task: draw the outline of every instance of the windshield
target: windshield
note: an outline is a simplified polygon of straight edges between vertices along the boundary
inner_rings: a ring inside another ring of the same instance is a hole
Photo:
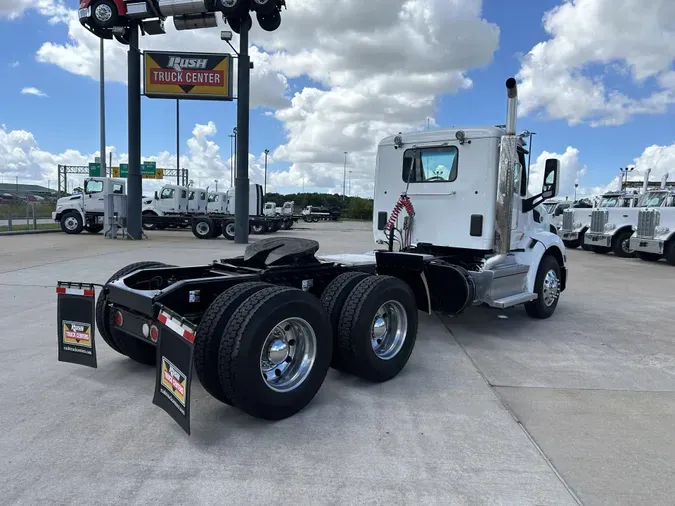
[[[550,214],[553,210],[556,205],[556,203],[552,203],[548,202],[550,203],[545,203],[543,204],[547,212]]]
[[[610,208],[612,207],[616,207],[619,205],[620,197],[618,196],[609,196],[607,197],[603,197],[600,202],[598,207],[606,207]]]
[[[668,194],[665,192],[648,192],[640,197],[640,199],[638,203],[638,207],[659,207],[663,205],[666,198]]]

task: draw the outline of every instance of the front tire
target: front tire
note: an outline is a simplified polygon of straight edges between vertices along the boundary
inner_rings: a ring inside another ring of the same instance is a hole
[[[626,230],[618,233],[614,238],[612,246],[612,250],[615,256],[623,258],[633,258],[637,255],[634,250],[630,249],[630,239],[633,234],[633,230]]]
[[[268,420],[280,420],[291,416],[306,407],[318,392],[328,372],[333,348],[333,337],[329,318],[317,298],[311,294],[298,289],[274,286],[257,292],[244,301],[233,314],[222,336],[219,352],[219,373],[221,385],[226,396],[238,407],[251,416]]]
[[[84,227],[82,216],[78,212],[72,211],[61,216],[60,223],[61,229],[67,234],[80,234]]]
[[[591,249],[594,253],[604,255],[604,254],[608,254],[611,250],[611,248],[600,246],[591,246]]]
[[[637,252],[637,256],[640,260],[652,262],[657,262],[661,259],[661,255],[653,253],[641,252]]]
[[[671,238],[670,242],[666,244],[664,251],[664,256],[668,264],[675,267],[675,239]]]
[[[581,248],[585,251],[592,251],[592,246],[586,244],[585,239],[585,231],[580,234],[580,244]]]
[[[92,6],[92,19],[94,24],[98,27],[104,29],[110,29],[117,25],[119,18],[119,14],[115,3],[111,0],[100,0],[94,2]]]
[[[579,247],[580,245],[580,241],[578,240],[569,240],[567,241],[563,241],[564,244],[567,249],[575,249]]]
[[[374,382],[383,382],[392,379],[401,372],[409,360],[416,340],[418,323],[418,310],[414,294],[409,286],[398,278],[378,275],[361,280],[352,290],[340,314],[338,329],[338,340],[339,360],[349,372],[360,378]]]
[[[554,257],[546,254],[542,258],[537,271],[535,282],[534,291],[538,296],[536,300],[525,303],[525,309],[528,315],[534,318],[541,319],[547,319],[554,313],[559,300],[561,275],[560,272],[560,266]]]

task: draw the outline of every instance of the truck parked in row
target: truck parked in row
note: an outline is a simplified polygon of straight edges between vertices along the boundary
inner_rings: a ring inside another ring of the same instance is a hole
[[[630,247],[640,259],[647,261],[657,261],[663,258],[671,265],[675,266],[675,187],[667,188],[665,184],[668,174],[665,175],[660,190],[650,191],[644,198],[644,208],[639,209],[637,219],[637,225],[633,234],[630,239]]]
[[[644,183],[641,193],[633,195],[630,206],[621,208],[616,207],[612,208],[608,207],[594,209],[591,214],[591,222],[585,238],[586,243],[590,245],[593,252],[600,254],[605,254],[612,252],[617,256],[627,258],[635,256],[635,252],[630,246],[630,240],[638,224],[638,214],[641,209],[668,206],[668,198],[661,198],[657,194],[666,195],[666,190],[648,190],[650,168],[645,173]],[[662,180],[662,187],[665,188],[667,176]]]
[[[516,133],[517,103],[516,79],[507,79],[507,125],[419,131],[389,136],[379,142],[376,156],[373,232],[376,242],[386,247],[366,254],[316,255],[320,245],[316,241],[294,237],[267,238],[249,245],[242,256],[224,259],[200,266],[181,267],[152,262],[133,263],[110,276],[96,303],[96,322],[101,338],[114,350],[138,362],[155,367],[155,402],[190,434],[190,386],[193,369],[206,391],[216,399],[260,419],[278,420],[290,417],[307,406],[321,388],[330,366],[371,382],[385,382],[397,376],[408,363],[416,342],[419,312],[439,311],[456,316],[473,305],[502,309],[523,304],[529,316],[545,320],[553,315],[567,284],[566,250],[562,240],[535,221],[534,210],[541,203],[558,195],[560,160],[546,159],[541,194],[529,195],[524,138]],[[78,282],[61,282],[57,288],[58,297],[78,297],[89,302],[78,312],[63,313],[70,306],[60,303],[58,319],[92,324],[93,289],[68,295],[68,290],[88,286]],[[60,348],[59,360],[83,364],[83,355]],[[96,368],[94,356],[86,362]]]
[[[78,234],[85,230],[91,233],[100,233],[104,227],[104,207],[106,195],[113,194],[126,194],[126,180],[101,177],[89,177],[84,180],[83,192],[58,199],[55,211],[52,214],[52,219],[59,224],[62,230],[68,234]]]

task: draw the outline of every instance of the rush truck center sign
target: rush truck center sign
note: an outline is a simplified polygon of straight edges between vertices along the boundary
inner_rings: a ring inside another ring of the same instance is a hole
[[[233,100],[233,62],[230,54],[145,51],[144,56],[144,95],[153,98],[161,98],[207,100],[222,100],[229,101]]]

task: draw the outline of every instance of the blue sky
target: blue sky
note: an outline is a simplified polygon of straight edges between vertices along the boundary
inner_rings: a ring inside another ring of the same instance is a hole
[[[44,43],[68,44],[68,35],[64,23],[49,24],[46,17],[29,9],[18,19],[0,19],[0,44],[2,51],[0,90],[0,122],[9,130],[26,130],[33,134],[41,150],[56,154],[71,149],[90,154],[99,148],[98,117],[98,82],[86,76],[75,75],[55,65],[36,61],[36,53]],[[466,74],[474,83],[470,89],[438,96],[434,118],[439,127],[503,123],[505,112],[503,85],[505,79],[518,73],[521,67],[519,57],[531,50],[536,44],[550,38],[542,24],[543,14],[562,2],[555,0],[530,0],[515,8],[504,8],[504,2],[490,0],[483,2],[482,18],[500,27],[499,46],[492,61],[485,67],[468,70]],[[630,164],[651,144],[667,146],[675,142],[673,110],[671,106],[667,114],[649,114],[633,116],[622,125],[594,127],[584,124],[570,126],[564,119],[551,119],[541,110],[519,119],[519,128],[535,131],[533,159],[543,150],[562,154],[569,145],[578,149],[581,163],[588,167],[583,179],[583,186],[603,186],[618,174],[618,167]],[[214,102],[182,101],[181,106],[181,151],[185,152],[195,124],[215,123],[219,130],[213,141],[220,145],[222,155],[229,158],[231,129],[236,123],[236,102]],[[142,98],[143,153],[175,152],[175,102],[170,100]],[[116,146],[118,152],[127,152],[126,85],[111,80],[106,86],[107,144]],[[261,107],[251,111],[250,153],[259,154],[266,148],[273,150],[287,141],[282,123],[272,116],[264,114],[272,109]],[[602,76],[606,88],[619,91],[631,97],[644,97],[657,90],[653,78],[638,86],[630,77],[613,70],[611,66],[590,63],[582,68],[589,77]],[[305,76],[288,80],[290,93],[317,84]],[[35,87],[47,94],[46,98],[20,94],[23,87]],[[271,171],[287,171],[291,164],[290,160],[273,163]]]

